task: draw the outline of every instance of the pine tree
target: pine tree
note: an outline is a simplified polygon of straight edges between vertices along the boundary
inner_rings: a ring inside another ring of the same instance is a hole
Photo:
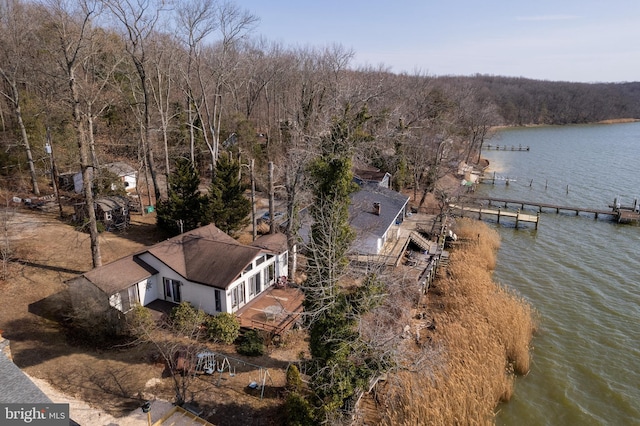
[[[182,232],[186,232],[209,223],[206,211],[207,197],[201,194],[199,188],[200,180],[199,176],[192,163],[188,159],[182,158],[176,162],[176,168],[169,178],[168,199],[159,202],[157,208],[157,222],[158,226],[176,235]]]
[[[240,165],[235,161],[224,155],[219,158],[213,179],[210,187],[209,196],[209,219],[220,229],[228,233],[233,233],[248,225],[249,221],[249,215],[251,211],[251,203],[244,195],[245,188],[239,177],[239,173]]]

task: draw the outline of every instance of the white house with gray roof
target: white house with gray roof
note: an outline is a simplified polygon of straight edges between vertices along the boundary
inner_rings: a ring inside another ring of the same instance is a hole
[[[350,225],[356,232],[356,239],[352,248],[353,252],[360,254],[380,254],[383,246],[388,240],[393,240],[398,237],[399,227],[407,213],[408,197],[394,190],[371,183],[360,184],[360,190],[351,194],[350,198],[349,215]]]
[[[145,306],[158,299],[174,303],[187,302],[209,314],[215,314],[223,312],[234,313],[276,283],[279,277],[287,276],[287,251],[286,237],[282,234],[264,235],[249,245],[241,244],[212,224],[186,233],[149,247],[142,251],[94,269],[68,281],[74,305],[81,306],[89,299],[101,301],[125,314],[137,304]]]

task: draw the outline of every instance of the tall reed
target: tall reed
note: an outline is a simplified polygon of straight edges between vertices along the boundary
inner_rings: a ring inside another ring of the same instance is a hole
[[[426,346],[420,349],[423,354],[430,354],[426,362],[421,363],[419,368],[404,366],[397,375],[390,375],[385,387],[379,390],[378,399],[384,401],[383,423],[390,425],[445,425],[458,424],[489,425],[494,423],[494,410],[498,403],[509,400],[512,394],[515,374],[527,374],[530,363],[530,343],[535,330],[534,313],[530,305],[513,291],[494,282],[491,277],[496,261],[496,251],[499,246],[499,235],[481,222],[462,219],[457,222],[455,231],[465,244],[452,250],[447,276],[437,279],[426,301],[428,320],[433,326]]]

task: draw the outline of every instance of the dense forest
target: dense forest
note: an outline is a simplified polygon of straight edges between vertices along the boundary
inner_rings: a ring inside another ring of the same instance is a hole
[[[328,131],[333,120],[352,111],[372,116],[367,130],[373,137],[356,147],[356,164],[370,164],[391,172],[399,186],[425,178],[425,164],[435,157],[440,143],[446,139],[457,145],[467,161],[472,160],[492,125],[566,124],[596,122],[612,118],[640,118],[640,83],[594,84],[544,81],[481,75],[467,77],[394,74],[383,68],[355,68],[350,64],[354,53],[339,45],[316,47],[291,47],[252,36],[260,18],[232,3],[203,0],[168,4],[158,1],[111,0],[71,2],[60,0],[45,1],[3,0],[0,4],[0,147],[0,169],[5,185],[12,188],[22,182],[23,173],[30,172],[31,190],[38,195],[38,180],[49,170],[45,148],[47,141],[53,147],[60,171],[76,171],[118,159],[128,162],[149,175],[156,198],[166,193],[158,177],[169,172],[178,157],[190,158],[202,174],[214,167],[221,150],[231,149],[257,161],[259,168],[273,160],[279,180],[285,179],[285,165],[305,163],[293,160],[302,152],[317,152],[319,137]],[[290,180],[301,171],[286,167]]]

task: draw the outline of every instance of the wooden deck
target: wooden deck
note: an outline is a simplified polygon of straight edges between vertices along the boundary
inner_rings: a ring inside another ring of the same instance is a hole
[[[272,286],[246,305],[236,312],[242,328],[249,329],[263,330],[278,335],[292,328],[299,319],[303,311],[303,307],[302,303],[304,299],[303,293],[297,288],[292,287],[278,288]]]

